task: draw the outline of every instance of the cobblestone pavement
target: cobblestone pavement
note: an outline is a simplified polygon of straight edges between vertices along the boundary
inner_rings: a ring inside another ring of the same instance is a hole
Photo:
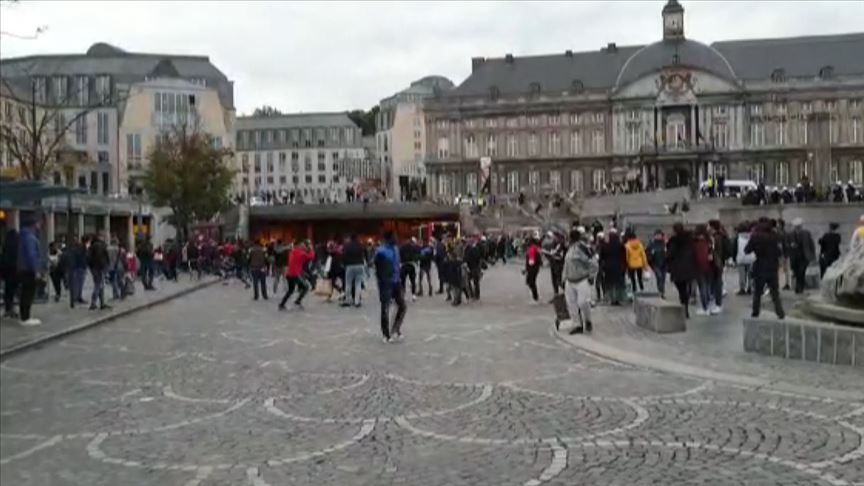
[[[305,311],[277,312],[275,301],[255,302],[240,285],[218,285],[2,362],[0,372],[0,482],[4,485],[391,485],[641,485],[646,484],[864,485],[864,403],[741,387],[625,365],[581,352],[553,338],[549,306],[530,306],[516,269],[497,267],[486,273],[483,302],[452,309],[438,296],[409,303],[404,343],[383,344],[378,333],[377,301],[361,309],[343,309],[312,296]]]

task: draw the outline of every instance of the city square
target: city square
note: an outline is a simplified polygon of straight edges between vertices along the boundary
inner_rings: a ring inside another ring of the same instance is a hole
[[[864,486],[864,9],[856,2],[825,1],[411,2],[189,2],[0,0],[0,481],[3,486],[316,486],[775,485]]]
[[[274,301],[253,302],[241,285],[214,285],[187,296],[2,362],[2,482],[6,484],[515,484],[799,484],[852,485],[864,482],[864,406],[860,400],[864,388],[860,373],[814,375],[803,372],[797,383],[818,382],[850,393],[849,398],[831,398],[827,391],[807,395],[662,372],[589,354],[555,337],[551,308],[528,306],[517,266],[497,266],[484,276],[484,299],[454,310],[440,296],[420,298],[409,306],[403,343],[380,343],[375,299],[357,311],[311,298],[304,311],[278,312]],[[778,380],[791,371],[773,370]],[[597,317],[598,334],[607,324]]]

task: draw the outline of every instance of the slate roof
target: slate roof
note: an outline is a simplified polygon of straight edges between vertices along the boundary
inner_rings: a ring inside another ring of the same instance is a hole
[[[181,78],[202,78],[207,80],[207,85],[216,89],[226,107],[233,108],[233,87],[227,76],[218,69],[207,56],[197,56],[127,52],[103,42],[92,45],[85,54],[62,54],[38,55],[0,59],[0,73],[4,77],[16,77],[38,75],[46,76],[61,75],[111,75],[118,83],[132,83],[143,80],[161,64],[170,63]]]
[[[772,71],[783,68],[787,77],[817,77],[822,67],[832,65],[835,76],[852,75],[864,75],[864,32],[841,35],[819,36],[715,42],[709,46],[692,40],[662,41],[646,46],[629,46],[574,53],[570,57],[564,53],[559,54],[506,58],[488,58],[477,65],[466,80],[444,96],[489,96],[491,87],[496,86],[502,95],[529,94],[532,83],[539,83],[542,92],[560,92],[572,89],[574,80],[580,80],[586,89],[613,89],[670,64],[677,48],[681,64],[708,70],[722,77],[740,80],[770,79]]]
[[[279,116],[249,116],[237,117],[235,127],[237,131],[243,130],[266,129],[299,128],[328,127],[344,127],[348,126],[357,128],[357,125],[349,118],[345,112],[333,112],[327,113],[324,112],[320,113],[305,113],[291,114]]]
[[[729,41],[723,41],[712,44],[733,66],[738,77],[745,80],[769,79],[774,69],[783,68],[787,77],[816,77],[822,67],[832,66],[835,76],[864,74],[864,32],[839,35]]]

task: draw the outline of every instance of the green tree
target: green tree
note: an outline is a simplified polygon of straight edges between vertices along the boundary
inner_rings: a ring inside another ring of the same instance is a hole
[[[264,105],[255,109],[252,116],[271,117],[280,116],[284,114],[278,109],[269,105]]]
[[[150,164],[145,173],[143,186],[154,205],[172,208],[173,214],[169,220],[177,229],[178,233],[184,242],[188,239],[190,225],[197,221],[208,221],[231,205],[229,191],[234,173],[225,162],[232,156],[230,150],[215,147],[212,137],[189,125],[183,125],[161,135],[148,155]]]
[[[377,105],[367,111],[363,110],[353,110],[348,112],[347,114],[350,119],[361,128],[363,136],[372,135],[376,133],[376,118],[381,108]]]

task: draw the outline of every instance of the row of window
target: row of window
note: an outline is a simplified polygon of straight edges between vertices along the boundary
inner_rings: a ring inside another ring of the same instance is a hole
[[[563,191],[562,178],[562,170],[553,170],[543,173],[537,170],[532,170],[527,173],[527,185],[523,184],[519,171],[512,170],[504,173],[501,182],[503,192],[513,194],[521,192],[538,193],[541,188],[546,189],[547,184],[549,190],[559,193]],[[454,173],[445,173],[437,175],[437,194],[444,196],[456,196],[455,178],[458,176]],[[584,192],[584,180],[583,169],[569,170],[569,182],[568,191],[578,195]],[[600,192],[606,187],[606,171],[602,169],[591,170],[591,186],[593,191]],[[477,195],[478,191],[478,174],[473,172],[465,175],[465,193]]]
[[[240,130],[237,134],[237,144],[239,149],[253,149],[261,147],[282,146],[290,146],[294,148],[307,147],[322,147],[330,145],[354,145],[357,128],[351,127],[332,127],[328,128],[318,127],[304,128],[259,130]]]
[[[591,136],[590,140],[585,140],[585,136],[582,131],[569,132],[568,139],[565,144],[562,134],[558,132],[553,132],[545,135],[534,133],[527,134],[527,138],[515,133],[506,135],[500,137],[495,134],[489,134],[480,140],[473,134],[468,134],[464,139],[463,153],[466,157],[473,158],[480,157],[481,153],[485,156],[494,157],[501,155],[508,157],[519,157],[523,155],[523,148],[519,138],[524,138],[524,145],[525,153],[529,156],[548,155],[563,155],[565,150],[572,155],[605,153],[605,131],[601,129],[596,129],[590,132]],[[443,136],[438,138],[437,154],[439,159],[445,159],[451,157],[450,137]],[[503,150],[499,150],[499,138],[503,140],[504,144]],[[545,146],[541,149],[541,137]]]
[[[799,103],[799,109],[798,113],[808,114],[820,111],[825,112],[833,112],[837,111],[838,105],[838,100],[817,100],[816,102],[804,101]],[[777,116],[785,116],[789,112],[787,103],[783,102],[779,103],[753,104],[749,105],[749,112],[751,116],[761,116],[766,113],[769,112]],[[848,109],[853,112],[860,111],[862,107],[861,99],[850,99],[846,101]]]
[[[279,172],[286,172],[288,164],[288,153],[284,152],[266,152],[263,158],[261,153],[254,153],[252,159],[252,165],[250,166],[250,161],[249,154],[245,153],[241,154],[241,167],[244,172],[249,172],[250,168],[254,168],[254,172],[259,173],[264,172],[265,167],[267,173],[274,173],[277,166]],[[300,168],[300,152],[290,152],[291,172],[299,172]],[[327,153],[322,151],[316,153],[317,167],[318,171],[326,171]],[[313,154],[306,152],[303,158],[303,167],[305,172],[312,171]],[[343,159],[338,151],[330,153],[330,159],[334,171],[338,170],[339,161]]]
[[[92,104],[100,105],[110,103],[112,99],[112,93],[111,76],[107,75],[88,76],[84,75],[72,76],[57,75],[49,78],[44,76],[34,76],[32,80],[35,103],[44,104],[48,103],[65,106],[88,106]]]
[[[255,189],[259,188],[264,181],[269,186],[276,184],[277,178],[273,175],[264,177],[260,176],[255,176],[251,178],[247,177],[242,177],[242,183],[243,187],[248,187],[251,180]],[[317,177],[317,183],[322,184],[328,184],[328,177],[324,174],[319,174]],[[288,179],[286,175],[278,176],[278,184],[283,187],[288,183]],[[301,178],[297,174],[290,177],[292,186],[297,186],[300,182]],[[307,184],[312,184],[314,179],[310,173],[304,176],[303,181]],[[340,184],[340,175],[333,175],[330,184]]]
[[[515,117],[468,118],[461,122],[461,126],[467,129],[507,127],[509,128],[550,126],[575,125],[588,123],[593,124],[602,124],[605,120],[606,112],[581,112],[566,114],[555,114],[523,115]],[[460,125],[460,121],[440,119],[436,122],[436,126],[439,131],[454,129]]]

